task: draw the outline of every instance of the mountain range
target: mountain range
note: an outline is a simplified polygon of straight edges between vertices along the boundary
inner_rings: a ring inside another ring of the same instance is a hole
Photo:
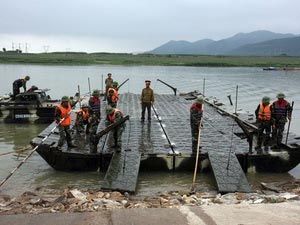
[[[239,33],[231,37],[217,41],[210,39],[203,39],[195,42],[181,41],[170,41],[146,53],[155,54],[182,54],[217,55],[249,55],[268,56],[279,55],[300,56],[300,36],[298,35],[287,33],[289,34],[275,33],[270,31],[261,30],[248,33]]]

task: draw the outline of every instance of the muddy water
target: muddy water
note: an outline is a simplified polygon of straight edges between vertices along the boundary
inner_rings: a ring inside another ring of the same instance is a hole
[[[260,68],[211,68],[175,67],[132,66],[130,67],[118,66],[48,66],[26,65],[0,65],[0,95],[11,92],[12,81],[27,74],[31,76],[28,86],[35,85],[41,88],[50,88],[49,95],[53,98],[59,98],[63,95],[74,95],[79,83],[82,94],[89,92],[88,77],[91,82],[91,88],[103,89],[103,80],[108,72],[112,73],[115,80],[121,82],[128,78],[131,79],[121,88],[120,92],[140,93],[146,79],[152,79],[152,86],[156,93],[174,93],[171,89],[156,80],[160,79],[178,88],[178,92],[189,92],[195,90],[203,91],[203,86],[205,78],[205,96],[216,96],[219,100],[227,105],[228,110],[235,110],[236,89],[238,85],[238,96],[237,109],[253,112],[263,96],[268,95],[274,100],[277,92],[284,91],[289,101],[295,101],[294,115],[290,130],[300,136],[300,94],[298,86],[300,82],[300,71],[264,71]],[[59,189],[63,189],[67,186],[73,186],[81,188],[99,188],[105,174],[96,172],[82,173],[67,173],[53,170],[38,154],[34,154],[8,181],[1,189],[0,193],[17,194],[39,187]],[[188,173],[148,173],[142,172],[139,177],[138,186],[138,194],[152,194],[172,190],[189,190],[191,186],[192,174]],[[46,125],[20,124],[21,125],[5,124],[0,122],[0,154],[20,149],[28,144],[30,140],[46,127]],[[248,179],[252,185],[257,186],[261,182],[288,180],[300,177],[300,165],[289,173],[281,174],[247,174]],[[0,156],[0,179],[5,178],[26,156],[28,152],[20,154],[9,154]],[[215,186],[212,174],[200,174],[197,180],[197,188],[201,190],[214,190]],[[227,95],[231,95],[234,105],[230,107]]]

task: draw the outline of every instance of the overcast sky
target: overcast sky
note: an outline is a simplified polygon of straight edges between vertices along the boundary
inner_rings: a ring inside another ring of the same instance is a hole
[[[171,40],[178,40],[195,41],[207,38],[218,40],[232,36],[240,32],[248,33],[257,30],[267,30],[280,33],[287,33],[300,34],[300,0],[105,0],[0,0],[0,47],[10,50],[14,42],[14,48],[19,47],[25,52],[26,43],[28,52],[61,51],[111,52],[139,52],[151,50]]]

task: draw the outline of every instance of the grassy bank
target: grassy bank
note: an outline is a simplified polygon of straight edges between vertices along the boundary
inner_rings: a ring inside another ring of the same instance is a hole
[[[31,54],[27,53],[18,54],[13,52],[0,52],[0,63],[22,63],[45,64],[54,64],[77,65],[102,64],[121,65],[149,65],[172,66],[206,66],[229,67],[233,66],[252,67],[263,67],[274,66],[278,67],[287,66],[300,66],[300,57],[278,56],[271,57],[247,56],[215,56],[193,55],[162,55],[140,54],[104,53],[82,53],[70,52],[48,53]]]

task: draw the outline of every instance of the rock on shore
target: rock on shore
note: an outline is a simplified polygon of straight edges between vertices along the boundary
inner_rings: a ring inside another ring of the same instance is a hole
[[[218,204],[248,204],[275,203],[300,200],[300,180],[296,180],[291,182],[261,183],[262,189],[252,193],[230,193],[222,195],[216,192],[193,192],[173,191],[165,193],[158,193],[152,196],[140,196],[132,195],[126,192],[122,193],[116,191],[110,192],[95,190],[80,190],[72,188],[67,188],[61,193],[54,190],[49,190],[40,188],[33,192],[24,192],[22,195],[12,198],[8,195],[0,194],[0,214],[21,214],[28,213],[33,214],[63,212],[91,212],[108,209],[125,208],[171,208],[185,205],[188,206],[196,206]]]

